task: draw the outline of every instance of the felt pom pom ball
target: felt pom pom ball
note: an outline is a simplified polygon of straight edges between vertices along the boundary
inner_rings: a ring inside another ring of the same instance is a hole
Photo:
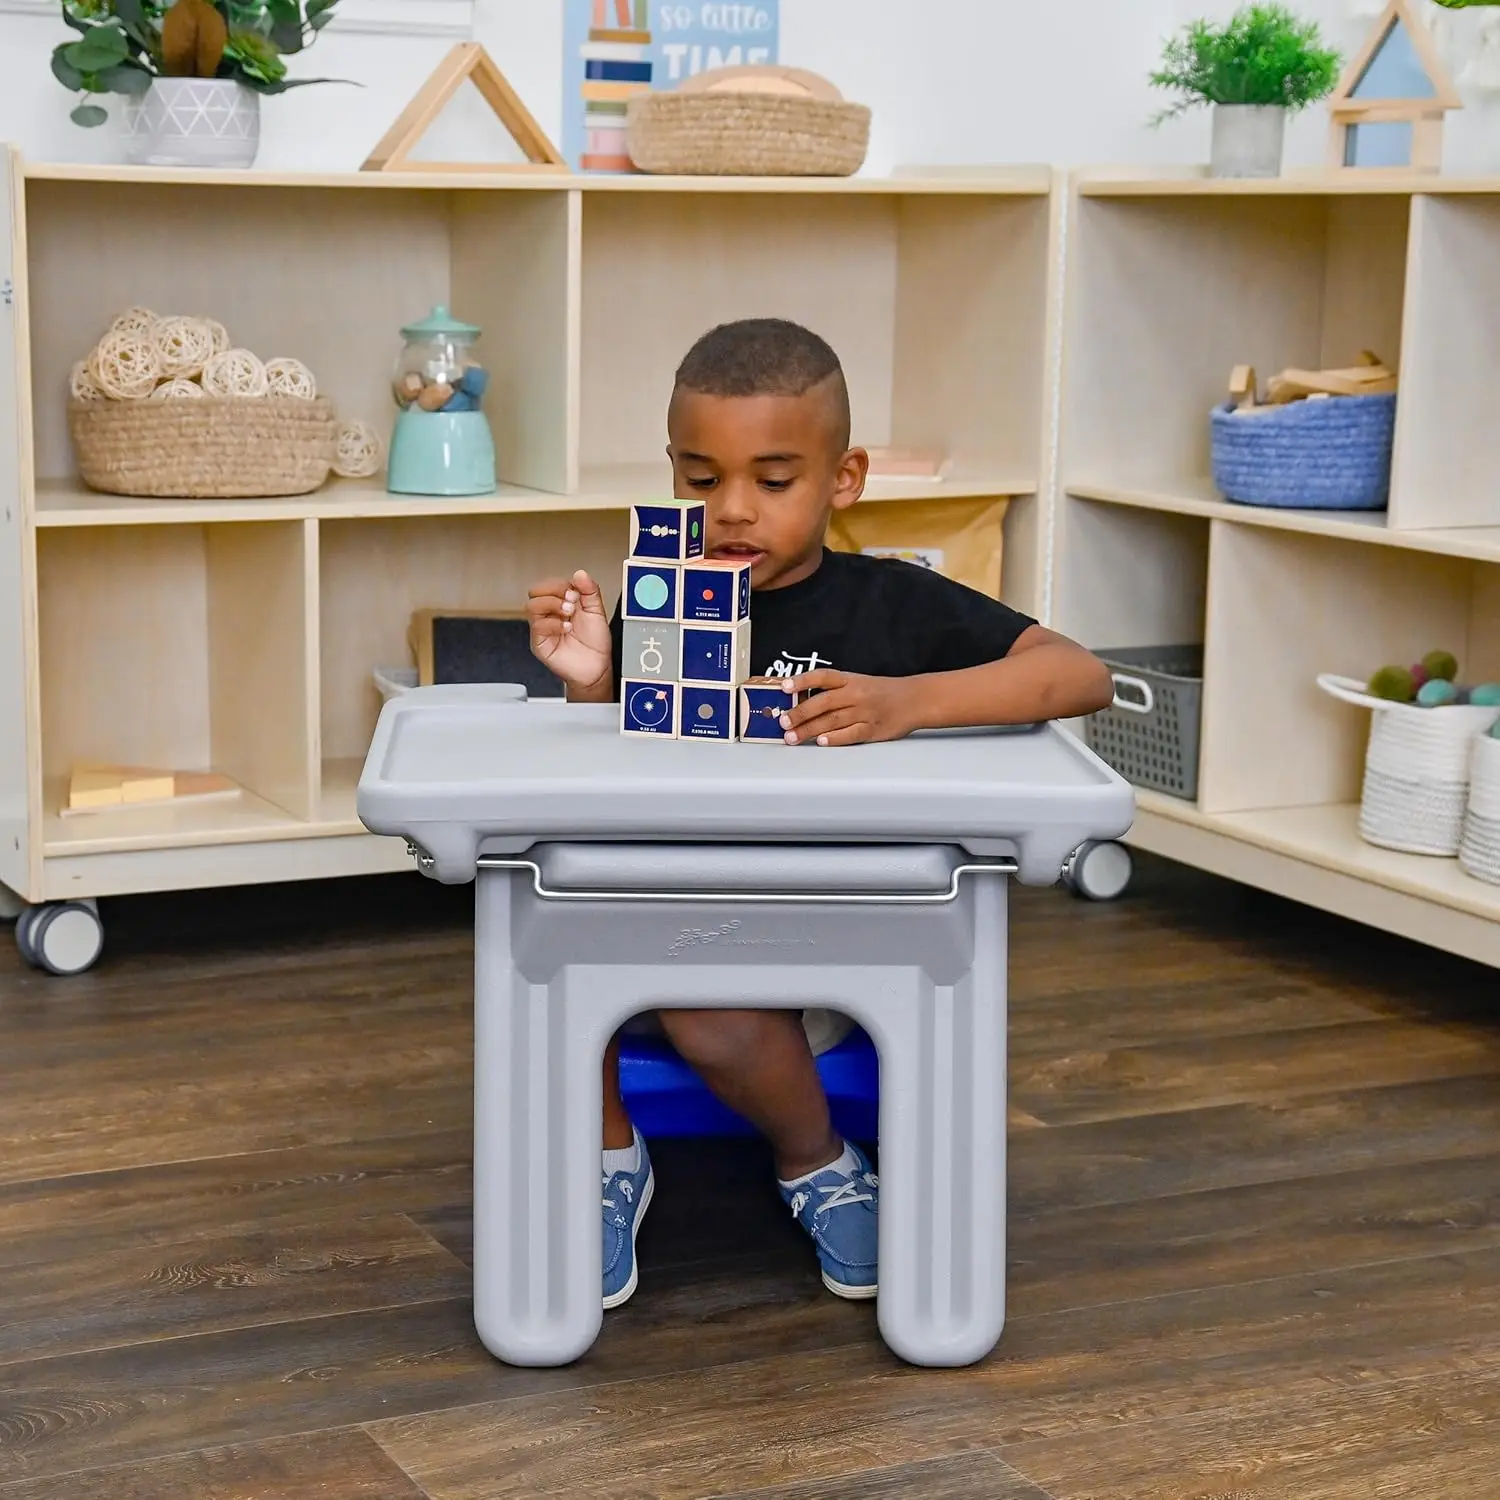
[[[1470,692],[1469,701],[1473,706],[1494,707],[1500,706],[1500,683],[1484,683],[1473,687]]]
[[[1417,686],[1412,672],[1407,668],[1387,665],[1376,671],[1367,683],[1367,690],[1372,696],[1400,703],[1411,703],[1416,696]]]
[[[1458,672],[1458,661],[1452,653],[1443,651],[1432,651],[1423,656],[1421,664],[1429,680],[1442,680],[1451,682],[1456,679]]]
[[[1459,697],[1459,690],[1451,681],[1440,678],[1434,678],[1426,682],[1417,693],[1417,701],[1420,705],[1430,707],[1446,706],[1456,703]]]

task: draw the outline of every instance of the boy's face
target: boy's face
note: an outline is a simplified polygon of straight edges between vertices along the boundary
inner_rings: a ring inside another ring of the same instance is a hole
[[[817,389],[800,396],[717,397],[684,390],[675,392],[667,415],[675,497],[703,499],[706,505],[706,554],[711,558],[752,563],[752,588],[775,588],[800,581],[817,569],[831,512],[853,505],[861,495],[869,460],[863,449],[843,449],[828,393]]]

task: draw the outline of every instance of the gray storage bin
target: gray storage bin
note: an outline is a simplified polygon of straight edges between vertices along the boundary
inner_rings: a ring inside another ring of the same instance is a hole
[[[1115,704],[1085,720],[1085,741],[1099,757],[1134,785],[1191,800],[1197,797],[1203,666],[1203,649],[1201,644],[1095,650],[1095,654],[1110,668],[1115,684]]]

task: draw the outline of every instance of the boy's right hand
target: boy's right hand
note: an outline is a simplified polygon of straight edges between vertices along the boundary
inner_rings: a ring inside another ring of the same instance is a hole
[[[612,675],[613,647],[609,621],[599,587],[582,569],[569,580],[545,580],[530,588],[527,605],[531,648],[535,656],[568,685],[582,689],[594,686]]]

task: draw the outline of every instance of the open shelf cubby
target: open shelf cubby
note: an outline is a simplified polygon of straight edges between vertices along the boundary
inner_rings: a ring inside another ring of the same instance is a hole
[[[8,250],[17,318],[0,321],[0,493],[20,502],[1,511],[0,644],[0,721],[21,731],[0,739],[0,879],[28,900],[409,868],[398,842],[366,836],[355,815],[355,785],[380,705],[373,669],[408,663],[407,626],[416,608],[518,609],[536,578],[589,567],[615,600],[629,502],[670,491],[664,415],[674,367],[693,339],[715,323],[750,314],[797,317],[824,333],[846,361],[859,443],[941,447],[951,461],[944,479],[873,478],[868,503],[1007,498],[1003,592],[1022,608],[1040,609],[1045,591],[1045,498],[1050,480],[1048,374],[1055,352],[1059,193],[1048,168],[872,180],[588,178],[569,174],[273,174],[31,165],[0,149],[0,249]],[[300,358],[341,413],[390,431],[399,328],[441,304],[480,326],[501,485],[473,500],[389,495],[380,480],[332,480],[313,494],[275,499],[144,499],[94,493],[77,478],[65,410],[70,369],[126,306],[214,317],[257,355]],[[70,769],[80,761],[222,771],[244,787],[237,800],[60,816]]]
[[[1456,860],[1393,852],[1367,844],[1357,830],[1369,712],[1332,699],[1316,685],[1320,672],[1363,678],[1385,661],[1409,662],[1438,647],[1456,652],[1466,681],[1500,680],[1500,448],[1487,393],[1500,355],[1500,326],[1483,311],[1500,291],[1500,184],[1326,173],[1254,183],[1187,178],[1077,178],[1069,235],[1060,452],[1054,521],[1053,624],[1093,646],[1204,643],[1198,794],[1193,802],[1142,789],[1131,843],[1500,966],[1500,888],[1468,876]],[[1248,362],[1263,379],[1283,368],[1351,365],[1368,348],[1400,369],[1390,506],[1380,513],[1266,508],[1226,502],[1211,480],[1208,411],[1226,396],[1230,368]]]

